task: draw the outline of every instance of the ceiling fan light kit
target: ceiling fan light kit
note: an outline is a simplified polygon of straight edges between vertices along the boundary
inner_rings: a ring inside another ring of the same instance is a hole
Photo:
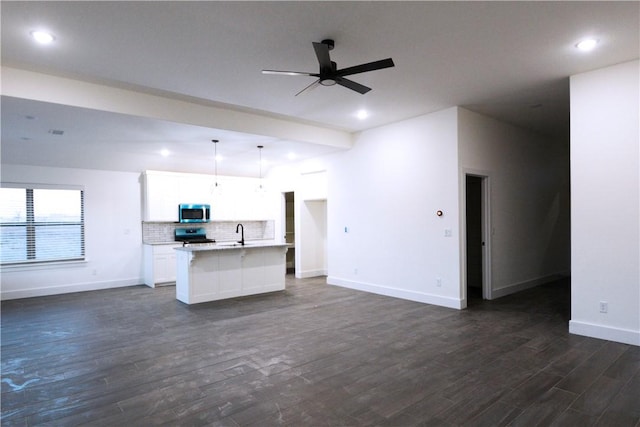
[[[296,96],[318,85],[327,86],[332,86],[337,84],[362,94],[369,92],[372,89],[344,77],[356,74],[392,67],[395,65],[392,59],[390,58],[341,69],[337,69],[337,64],[331,60],[329,53],[334,48],[335,44],[334,40],[326,39],[319,43],[313,41],[313,45],[319,65],[319,72],[315,73],[273,70],[262,70],[263,74],[306,76],[317,77],[317,80],[304,88],[296,94]]]

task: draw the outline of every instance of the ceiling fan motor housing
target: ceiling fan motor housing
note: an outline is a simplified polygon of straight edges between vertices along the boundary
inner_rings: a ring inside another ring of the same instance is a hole
[[[331,61],[331,69],[325,69],[321,70],[320,77],[320,83],[324,86],[332,86],[336,84],[335,75],[337,68],[337,62]]]
[[[335,43],[333,39],[325,39],[320,43],[327,45],[329,51],[333,50],[335,46]]]

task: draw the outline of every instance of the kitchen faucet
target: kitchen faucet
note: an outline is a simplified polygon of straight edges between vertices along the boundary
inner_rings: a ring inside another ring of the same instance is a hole
[[[236,233],[240,232],[239,231],[240,228],[241,230],[241,240],[237,242],[244,246],[245,245],[244,232],[244,228],[243,224],[239,223],[236,227]]]

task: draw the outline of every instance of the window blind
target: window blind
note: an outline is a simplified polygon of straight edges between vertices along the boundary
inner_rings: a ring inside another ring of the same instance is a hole
[[[72,189],[28,188],[0,188],[0,260],[2,264],[32,263],[75,260],[83,260],[85,256],[84,227],[84,195],[82,190]]]

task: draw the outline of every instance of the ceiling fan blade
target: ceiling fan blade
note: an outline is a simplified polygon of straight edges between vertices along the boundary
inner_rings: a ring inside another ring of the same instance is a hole
[[[395,65],[391,58],[381,60],[372,62],[338,70],[334,73],[338,76],[344,76],[377,70],[392,67]]]
[[[361,94],[365,94],[372,89],[368,87],[360,84],[351,80],[344,78],[340,76],[336,76],[335,79],[336,83],[342,86],[346,87],[355,91]]]
[[[303,76],[317,76],[317,74],[304,72],[289,71],[273,70],[261,70],[262,74],[279,75]]]
[[[318,86],[320,82],[320,78],[309,85],[302,89],[302,90],[295,94],[295,96],[297,96],[308,90],[311,90]]]
[[[332,71],[332,66],[330,57],[329,52],[329,47],[326,43],[321,43],[313,42],[314,49],[319,63],[321,72],[324,70],[328,71]]]

